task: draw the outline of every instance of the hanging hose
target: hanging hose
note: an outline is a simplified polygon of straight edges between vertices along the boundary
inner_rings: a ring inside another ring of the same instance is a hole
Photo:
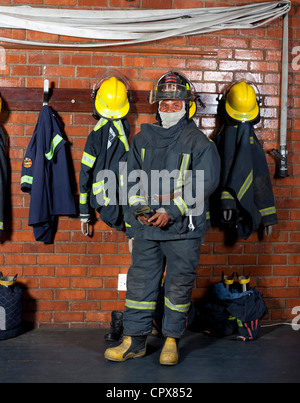
[[[281,90],[281,106],[280,129],[280,144],[279,151],[274,149],[272,151],[277,158],[275,178],[284,178],[288,176],[287,159],[287,109],[288,87],[288,13],[286,13],[283,18],[283,30],[282,53],[282,67]]]
[[[260,27],[287,13],[291,6],[291,1],[279,1],[249,4],[236,7],[215,7],[184,9],[150,10],[70,10],[49,8],[0,6],[0,28],[23,29],[58,35],[99,40],[106,40],[103,42],[77,43],[76,47],[80,48],[91,47],[113,46],[143,43],[177,36],[196,35],[229,29],[248,29]],[[75,43],[60,43],[20,40],[12,38],[0,37],[0,41],[16,44],[22,44],[46,47],[73,47]]]

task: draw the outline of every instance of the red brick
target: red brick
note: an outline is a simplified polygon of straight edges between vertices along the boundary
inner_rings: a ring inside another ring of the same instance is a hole
[[[73,311],[88,311],[99,310],[100,304],[99,302],[95,301],[76,301],[70,303],[70,310]]]
[[[75,288],[80,288],[84,289],[91,288],[102,288],[103,286],[103,280],[100,278],[73,278],[72,281],[72,287]]]
[[[55,292],[56,299],[61,300],[80,300],[85,299],[86,295],[86,291],[84,290],[63,290],[57,289]]]
[[[57,322],[83,322],[84,317],[84,313],[74,312],[70,312],[62,313],[54,312],[53,315],[54,321]]]
[[[45,277],[40,279],[40,287],[43,288],[51,288],[49,289],[58,288],[69,288],[70,286],[70,280],[66,278],[49,278]]]
[[[117,298],[117,291],[107,290],[88,290],[88,297],[89,299],[110,300],[116,300]]]

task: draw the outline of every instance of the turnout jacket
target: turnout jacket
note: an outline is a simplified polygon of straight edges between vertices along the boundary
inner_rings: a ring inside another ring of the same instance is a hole
[[[7,189],[7,185],[8,169],[5,151],[5,136],[1,128],[0,129],[0,237],[2,236],[4,228],[4,218]]]
[[[277,223],[276,209],[269,172],[264,152],[254,132],[253,124],[248,122],[235,124],[227,122],[215,138],[216,143],[221,159],[221,170],[220,185],[218,190],[214,196],[214,210],[211,214],[217,217],[216,222],[222,220],[219,215],[225,210],[231,210],[233,213],[233,218],[229,225],[234,224],[237,228],[238,237],[246,239],[261,226],[264,227]]]
[[[119,163],[126,161],[129,149],[128,138],[130,131],[130,127],[127,119],[117,120],[109,120],[102,117],[89,135],[86,142],[81,162],[81,167],[79,183],[80,183],[80,199],[79,206],[81,218],[90,218],[91,208],[98,211],[103,222],[113,228],[120,229],[124,226],[123,211],[120,201],[119,190]]]
[[[21,173],[21,191],[31,194],[28,225],[33,227],[34,236],[37,241],[42,241],[45,243],[52,243],[55,235],[57,218],[62,215],[76,215],[76,209],[75,202],[72,194],[67,157],[66,146],[67,142],[62,133],[59,122],[53,111],[48,105],[44,105],[41,110],[33,135],[27,148],[23,162]]]
[[[129,153],[127,163],[127,183],[128,207],[125,211],[126,225],[130,227],[130,231],[136,236],[153,240],[165,240],[201,237],[205,235],[209,222],[209,197],[219,184],[220,160],[215,144],[199,130],[193,120],[189,121],[184,117],[175,125],[167,129],[157,124],[142,124],[140,132],[134,137]],[[146,205],[150,206],[153,211],[163,207],[171,218],[167,226],[162,228],[157,228],[153,226],[142,225],[135,217],[134,212]],[[157,173],[164,174],[161,181],[156,177]],[[140,171],[141,175],[135,180],[136,176]]]

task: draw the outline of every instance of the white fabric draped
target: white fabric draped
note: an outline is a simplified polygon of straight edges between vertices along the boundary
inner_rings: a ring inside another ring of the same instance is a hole
[[[250,4],[243,6],[182,9],[130,10],[92,10],[41,8],[26,6],[0,6],[0,28],[22,29],[72,37],[69,42],[65,41],[56,43],[52,42],[20,40],[0,36],[0,41],[10,43],[32,45],[46,47],[76,47],[80,48],[91,47],[102,47],[143,43],[176,36],[191,35],[196,35],[229,29],[247,29],[260,27],[289,12],[291,5],[291,1],[278,1]],[[87,38],[93,41],[88,43],[82,43],[74,42],[74,38]]]

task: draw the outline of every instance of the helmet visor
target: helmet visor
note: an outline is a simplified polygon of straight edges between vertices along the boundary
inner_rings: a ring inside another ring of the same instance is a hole
[[[186,85],[175,83],[164,83],[158,85],[152,90],[150,91],[149,98],[149,103],[152,104],[159,101],[163,100],[174,99],[178,99],[187,101],[193,99],[193,94],[191,90],[188,85]]]

